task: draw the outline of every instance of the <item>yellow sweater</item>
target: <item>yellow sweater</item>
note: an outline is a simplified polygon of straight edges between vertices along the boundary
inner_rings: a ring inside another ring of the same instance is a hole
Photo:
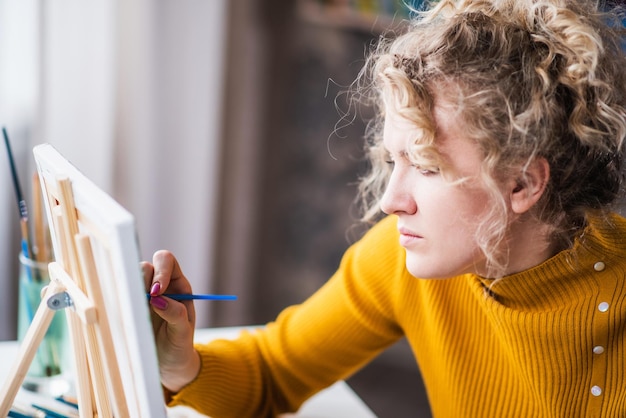
[[[237,341],[218,341],[198,346],[204,364],[200,376],[174,397],[172,404],[187,404],[213,417],[265,417],[296,409],[308,397],[339,379],[349,376],[405,334],[420,366],[434,417],[626,417],[626,219],[613,215],[610,223],[594,221],[574,247],[527,271],[507,277],[493,284],[488,280],[469,274],[445,280],[422,280],[411,277],[405,268],[404,249],[399,246],[395,217],[386,218],[347,251],[337,272],[321,289],[301,305],[290,307],[262,331],[244,334]]]

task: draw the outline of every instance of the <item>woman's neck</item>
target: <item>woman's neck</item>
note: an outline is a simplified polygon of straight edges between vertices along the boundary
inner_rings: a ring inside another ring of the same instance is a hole
[[[508,264],[505,274],[508,275],[527,270],[540,264],[563,250],[563,244],[554,238],[554,228],[544,223],[541,223],[534,218],[523,217],[514,221],[510,226],[507,242],[508,244]]]

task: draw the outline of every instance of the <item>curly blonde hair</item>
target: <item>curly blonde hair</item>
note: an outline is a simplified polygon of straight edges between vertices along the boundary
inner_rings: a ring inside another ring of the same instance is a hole
[[[515,175],[513,170],[538,157],[546,158],[550,166],[550,179],[547,189],[531,214],[554,229],[554,237],[561,245],[569,245],[586,224],[590,214],[609,211],[620,194],[623,182],[624,138],[626,134],[626,61],[623,42],[622,11],[598,6],[597,2],[568,0],[441,0],[411,21],[406,32],[392,39],[381,39],[371,53],[357,83],[357,92],[374,101],[378,115],[368,129],[368,150],[372,170],[360,182],[360,197],[364,207],[364,220],[374,220],[380,213],[379,204],[390,174],[381,144],[385,108],[390,107],[420,127],[425,134],[416,140],[414,152],[421,155],[437,155],[432,112],[435,92],[446,91],[441,86],[457,86],[447,95],[458,104],[469,138],[476,142],[484,154],[482,175],[494,203],[492,212],[482,221],[477,240],[496,274],[503,271],[508,259],[497,251],[506,234],[508,212],[500,187],[506,176]]]

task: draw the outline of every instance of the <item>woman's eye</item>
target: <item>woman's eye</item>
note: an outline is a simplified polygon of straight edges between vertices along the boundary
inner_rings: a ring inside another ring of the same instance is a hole
[[[432,168],[424,168],[419,165],[414,165],[415,168],[423,175],[435,175],[439,173],[439,169],[434,167]]]

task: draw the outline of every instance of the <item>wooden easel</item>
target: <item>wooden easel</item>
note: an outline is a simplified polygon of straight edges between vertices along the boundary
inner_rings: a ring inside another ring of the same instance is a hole
[[[95,224],[89,226],[89,219],[81,219],[81,225],[90,229],[87,233],[79,231],[78,219],[80,215],[76,209],[69,178],[60,178],[53,184],[46,184],[47,197],[52,215],[52,238],[56,239],[55,252],[56,262],[49,263],[50,282],[21,345],[17,362],[13,367],[10,375],[1,392],[0,417],[7,416],[39,346],[52,320],[55,310],[66,308],[73,358],[80,418],[126,417],[130,416],[108,320],[107,311],[92,249],[91,240],[106,240]]]

